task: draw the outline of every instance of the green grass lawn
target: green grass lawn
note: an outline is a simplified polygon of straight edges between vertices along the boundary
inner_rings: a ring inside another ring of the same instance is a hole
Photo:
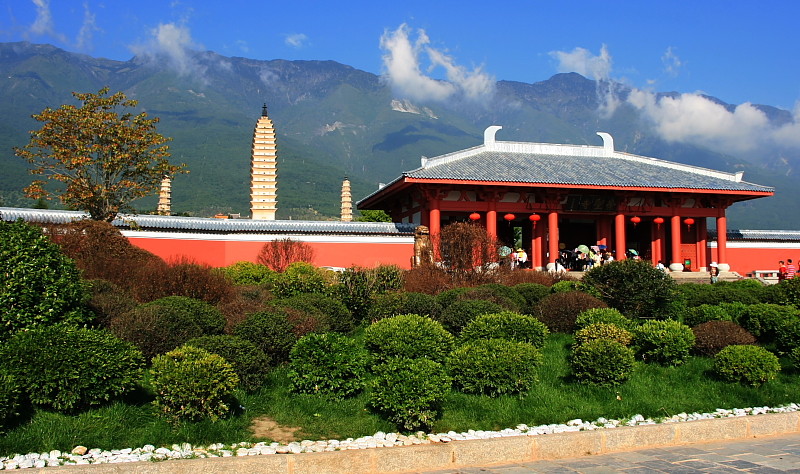
[[[524,396],[485,397],[452,392],[444,404],[442,417],[431,427],[433,432],[477,430],[497,430],[523,423],[531,426],[565,422],[572,419],[626,418],[636,414],[654,418],[666,417],[683,412],[709,412],[719,408],[741,408],[757,406],[776,406],[799,401],[800,379],[797,372],[786,366],[777,379],[757,388],[715,381],[709,374],[711,358],[692,357],[681,367],[667,367],[639,364],[628,382],[615,388],[601,388],[580,384],[571,379],[567,358],[572,336],[555,333],[549,337],[540,371],[540,381]],[[200,444],[258,441],[249,429],[253,418],[266,416],[283,425],[301,428],[297,434],[302,439],[340,439],[370,435],[378,431],[396,431],[395,427],[366,409],[366,393],[341,402],[330,402],[317,397],[289,393],[285,367],[273,371],[265,387],[252,394],[238,393],[239,401],[244,408],[230,418],[216,422],[185,423],[173,426],[156,417],[150,403],[151,396],[145,389],[120,401],[73,416],[38,410],[26,421],[0,437],[0,456],[17,453],[42,452],[57,449],[67,452],[77,445],[105,449],[140,447],[148,443],[159,446],[185,442]]]

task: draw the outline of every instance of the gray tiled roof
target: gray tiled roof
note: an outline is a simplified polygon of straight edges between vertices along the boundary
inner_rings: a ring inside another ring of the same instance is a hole
[[[180,232],[243,233],[286,234],[308,235],[323,234],[370,235],[413,235],[416,225],[399,223],[323,221],[273,220],[227,219],[147,215],[122,215],[111,224],[121,228],[140,228],[144,230],[154,230]],[[87,213],[76,211],[25,209],[0,207],[0,219],[7,221],[14,221],[20,219],[30,222],[45,223],[66,223],[76,220],[88,218]]]
[[[728,240],[739,241],[773,241],[796,242],[800,241],[800,230],[744,230],[728,229],[727,234]],[[717,240],[718,235],[716,229],[708,229],[708,235],[710,240]]]
[[[683,188],[702,190],[772,192],[773,188],[740,181],[729,180],[689,170],[675,169],[659,164],[608,156],[602,157],[567,155],[553,155],[513,152],[485,151],[448,162],[405,172],[403,177],[443,180],[485,181],[515,183],[534,183],[560,185],[578,185],[624,187],[647,187],[668,189]]]

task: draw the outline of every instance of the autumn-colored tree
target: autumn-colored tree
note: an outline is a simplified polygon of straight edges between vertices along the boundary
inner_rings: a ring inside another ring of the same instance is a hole
[[[497,260],[496,243],[481,226],[471,223],[457,222],[445,226],[434,240],[439,252],[439,257],[443,265],[450,271],[456,273],[486,273]]]
[[[257,258],[258,263],[265,265],[271,269],[282,273],[291,263],[300,262],[312,263],[314,258],[315,251],[309,244],[289,238],[284,238],[268,242],[264,244]]]
[[[105,87],[97,93],[72,93],[82,103],[79,107],[65,104],[56,109],[47,108],[32,117],[43,124],[41,128],[30,132],[30,142],[22,148],[14,147],[16,155],[32,164],[31,174],[42,177],[36,179],[25,190],[28,196],[35,199],[57,195],[64,204],[70,207],[87,211],[93,220],[112,221],[119,212],[130,209],[130,202],[158,191],[162,177],[185,171],[185,165],[171,165],[167,159],[170,155],[166,144],[169,140],[156,131],[157,118],[149,118],[145,112],[135,115],[125,110],[137,106],[137,100],[128,100],[122,91],[109,96],[109,88]],[[47,181],[61,182],[57,189],[45,188]]]

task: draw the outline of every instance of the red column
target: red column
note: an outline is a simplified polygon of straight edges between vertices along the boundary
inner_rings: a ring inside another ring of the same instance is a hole
[[[682,270],[683,264],[681,257],[681,217],[676,215],[671,217],[671,267],[674,265],[680,265]]]
[[[707,222],[705,218],[699,218],[697,221],[697,252],[698,270],[708,267],[707,254],[708,254],[707,235]]]
[[[543,266],[542,253],[542,226],[536,223],[532,223],[531,254],[530,258],[531,262],[530,269],[538,269]]]
[[[559,240],[558,217],[558,212],[550,212],[548,215],[548,235],[549,239],[548,246],[549,255],[548,259],[548,263],[555,263],[559,255]]]
[[[662,244],[661,243],[660,226],[654,223],[651,223],[651,258],[653,265],[657,264],[661,260],[663,260],[663,257],[661,253]]]
[[[625,218],[625,214],[620,213],[615,215],[614,221],[615,229],[615,260],[621,260],[625,258],[626,248]]]
[[[724,210],[722,210],[721,215],[717,217],[716,221],[717,231],[717,253],[718,263],[728,265],[727,256],[727,221]],[[721,268],[719,269],[722,271],[726,271]]]
[[[441,221],[440,217],[439,200],[433,200],[430,202],[431,208],[429,214],[429,231],[432,239],[434,235],[438,235],[440,231]]]
[[[488,208],[486,216],[486,228],[488,236],[493,239],[497,239],[497,222],[496,201],[490,201],[488,204]]]

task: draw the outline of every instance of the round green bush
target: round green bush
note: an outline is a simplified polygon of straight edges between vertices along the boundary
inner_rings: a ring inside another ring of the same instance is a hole
[[[90,280],[89,283],[91,297],[87,304],[87,308],[93,312],[95,316],[95,320],[98,325],[105,328],[109,328],[112,320],[136,308],[138,304],[133,296],[117,285],[106,280]]]
[[[586,293],[579,291],[553,293],[542,299],[535,308],[535,316],[547,325],[548,329],[552,332],[567,333],[573,333],[576,321],[579,314],[589,309],[596,308],[603,308],[608,306],[604,302]]]
[[[141,352],[131,344],[119,339],[107,331],[58,325],[37,328],[19,332],[10,338],[0,350],[0,365],[19,382],[32,403],[49,407],[58,411],[69,412],[102,404],[135,388],[141,379],[144,362]]]
[[[457,301],[459,296],[464,293],[470,289],[469,287],[458,287],[443,291],[436,295],[437,302],[440,304],[443,310],[448,308],[452,304]]]
[[[422,293],[410,292],[389,292],[375,295],[368,313],[368,318],[372,322],[389,317],[404,314],[417,314],[437,319],[443,309],[434,296]]]
[[[507,310],[517,312],[521,311],[527,304],[524,297],[511,287],[500,284],[492,283],[488,283],[469,289],[458,296],[457,300],[478,300],[489,301],[497,304]]]
[[[294,326],[290,321],[286,312],[276,309],[259,312],[250,315],[233,329],[235,335],[251,342],[269,356],[271,360],[277,363],[281,363],[288,360],[290,350],[298,340]]]
[[[364,388],[367,374],[368,352],[351,338],[334,333],[310,334],[300,339],[291,350],[289,369],[290,388],[293,392],[323,396],[330,399],[339,400],[356,394]]]
[[[359,323],[365,321],[369,316],[369,309],[375,296],[387,292],[400,290],[403,284],[403,278],[401,270],[393,265],[384,265],[374,268],[363,268],[355,266],[348,268],[343,272],[337,274],[337,283],[333,291],[348,308]]]
[[[789,352],[788,357],[795,369],[796,369],[800,370],[800,347],[796,347]]]
[[[283,273],[276,273],[273,278],[273,282],[272,291],[277,298],[287,298],[295,295],[307,293],[316,293],[325,294],[331,286],[333,281],[333,277],[330,271],[312,266],[314,265],[303,262],[296,262],[289,265]]]
[[[732,345],[721,350],[714,358],[713,371],[723,380],[730,382],[738,382],[746,385],[757,386],[775,378],[780,370],[780,362],[776,356],[762,347],[751,345]]]
[[[469,342],[453,351],[447,362],[447,366],[455,386],[465,393],[480,394],[491,396],[526,393],[537,380],[537,370],[542,358],[541,352],[531,344],[501,339],[477,339]]]
[[[688,307],[696,307],[704,304],[713,305],[717,305],[728,302],[739,302],[747,305],[761,303],[768,293],[765,287],[761,287],[760,282],[758,287],[749,286],[750,284],[741,285],[740,282],[720,282],[713,285],[703,284],[687,283],[678,285],[677,290],[687,302]]]
[[[638,322],[625,317],[621,312],[613,308],[591,308],[582,312],[577,316],[575,324],[575,329],[582,329],[589,325],[598,323],[613,324],[624,329],[631,330],[637,326]]]
[[[225,276],[238,285],[270,285],[274,282],[277,272],[264,265],[247,261],[241,261],[220,269]]]
[[[309,293],[305,294],[300,294],[287,298],[277,300],[272,303],[276,306],[279,306],[291,308],[311,314],[318,315],[323,327],[329,327],[331,331],[343,333],[348,333],[355,329],[356,322],[347,306],[338,299],[318,293]]]
[[[567,292],[574,291],[584,291],[579,281],[569,280],[563,280],[554,283],[550,288],[551,293]]]
[[[732,345],[750,345],[755,344],[756,338],[739,325],[731,321],[723,321],[715,320],[702,323],[692,328],[695,338],[694,352],[700,355],[707,356],[713,356],[726,347]]]
[[[580,345],[593,340],[600,339],[607,339],[616,341],[625,346],[629,346],[632,340],[633,336],[631,332],[614,324],[606,323],[594,323],[576,331],[574,336],[576,344]]]
[[[428,359],[414,359],[394,358],[375,368],[375,376],[370,384],[369,406],[397,425],[401,430],[410,431],[429,429],[434,421],[440,416],[441,408],[452,385],[452,380],[447,374],[442,364]]]
[[[206,417],[214,421],[230,413],[233,400],[233,392],[239,382],[233,367],[220,356],[194,346],[183,346],[165,354],[155,357],[152,362],[151,375],[151,384],[155,394],[154,404],[160,415],[171,421],[198,421]]]
[[[503,339],[512,341],[529,343],[540,349],[544,346],[549,332],[545,324],[534,317],[508,311],[479,315],[462,330],[460,337],[463,342],[485,339]]]
[[[366,328],[364,338],[366,348],[381,362],[396,357],[413,359],[418,358],[430,359],[439,362],[444,362],[451,351],[454,343],[454,337],[443,328],[441,324],[429,318],[413,314],[400,315],[378,321]]]
[[[738,323],[741,316],[748,307],[749,305],[739,302],[724,302],[717,305],[721,308],[729,315],[731,321]]]
[[[739,324],[750,332],[761,342],[771,342],[775,340],[778,331],[781,326],[792,321],[797,320],[798,316],[797,309],[793,306],[787,306],[763,303],[750,305],[744,310],[739,319]]]
[[[549,287],[545,285],[537,283],[521,283],[511,287],[515,290],[521,295],[522,295],[526,302],[523,312],[530,314],[533,308],[537,303],[551,292]]]
[[[112,319],[110,330],[119,337],[137,345],[147,359],[174,349],[197,336],[222,334],[225,327],[225,318],[219,310],[207,302],[182,296],[170,296],[141,305],[130,311]]]
[[[654,267],[645,260],[626,259],[614,261],[604,265],[594,267],[585,273],[582,282],[595,288],[609,307],[615,308],[631,319],[663,318],[669,311],[672,302],[677,296],[675,292],[676,283],[668,274]]]
[[[646,362],[650,362],[665,365],[680,365],[687,359],[695,341],[695,336],[691,329],[686,325],[674,320],[666,320],[662,321],[652,320],[639,325],[634,331],[634,343],[639,357]]]
[[[775,340],[777,349],[780,354],[788,354],[795,348],[800,347],[800,318],[794,318],[777,327]]]
[[[239,379],[239,387],[246,391],[253,391],[263,386],[267,378],[270,368],[270,359],[265,353],[251,342],[234,335],[211,335],[190,339],[185,345],[201,348],[218,355],[230,363]]]
[[[0,434],[2,434],[4,429],[10,425],[20,414],[24,395],[23,389],[15,377],[0,367]]]
[[[574,376],[582,383],[603,386],[610,386],[620,384],[628,380],[633,371],[635,359],[634,351],[614,340],[601,338],[592,340],[578,345],[573,346],[570,362]]]
[[[39,229],[20,220],[12,223],[0,220],[0,337],[5,338],[13,332],[41,325],[50,325],[61,322],[78,325],[88,322],[93,318],[91,312],[83,310],[83,305],[88,298],[88,293],[75,262],[63,254],[58,245],[51,242]]]
[[[710,321],[731,321],[732,318],[722,306],[704,304],[699,306],[691,308],[688,308],[684,315],[684,323],[691,327]]]
[[[443,310],[438,319],[447,330],[454,334],[459,334],[465,326],[479,315],[502,312],[506,309],[494,302],[480,300],[460,300],[454,302]]]

